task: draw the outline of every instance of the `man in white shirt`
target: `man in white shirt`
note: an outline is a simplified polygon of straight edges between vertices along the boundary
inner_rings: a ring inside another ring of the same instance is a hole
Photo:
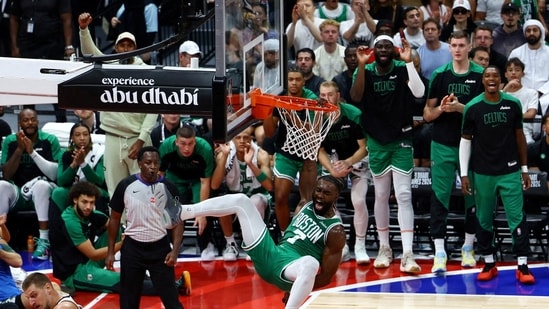
[[[549,47],[544,44],[545,38],[544,28],[541,22],[534,19],[530,19],[525,22],[523,29],[527,42],[511,51],[509,58],[518,57],[525,65],[524,76],[521,82],[524,86],[538,90],[549,80]]]
[[[403,21],[406,26],[402,31],[411,48],[416,49],[423,45],[426,41],[424,37],[422,29],[421,30],[422,22],[419,10],[415,7],[409,7],[404,10],[404,17]],[[401,35],[398,31],[393,38],[396,44],[400,48],[402,48],[401,39]]]
[[[369,2],[365,0],[352,0],[351,4],[351,8],[354,13],[354,19],[347,20],[340,23],[340,35],[345,46],[350,42],[356,38],[359,38],[368,42],[368,45],[373,39],[373,33],[375,32],[376,22],[371,16],[369,12],[370,9]]]
[[[295,51],[305,48],[317,49],[322,43],[322,36],[321,38],[319,27],[323,20],[314,16],[314,5],[312,0],[297,0],[291,15],[292,21],[286,29],[288,48],[294,47]]]
[[[314,51],[316,60],[316,64],[313,68],[313,73],[326,80],[332,80],[332,78],[346,69],[346,65],[344,60],[345,52],[345,47],[339,44],[338,45],[339,37],[339,22],[330,19],[324,21],[320,26],[321,35],[323,40],[323,45],[319,47]]]
[[[279,40],[275,39],[269,39],[263,42],[264,57],[264,61],[261,62],[256,66],[253,78],[253,88],[261,88],[263,92],[268,92],[269,88],[277,86],[280,82],[280,59],[279,54],[280,44]]]

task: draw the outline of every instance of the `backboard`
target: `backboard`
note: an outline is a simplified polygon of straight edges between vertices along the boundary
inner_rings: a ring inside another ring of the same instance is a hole
[[[213,123],[214,138],[219,136],[223,129],[226,133],[226,139],[230,139],[248,126],[257,122],[252,116],[250,104],[251,100],[248,94],[253,88],[260,88],[263,93],[281,94],[283,90],[283,74],[287,57],[284,39],[284,29],[282,12],[284,7],[284,1],[254,0],[229,0],[225,1],[216,1],[216,30],[223,29],[223,40],[221,44],[221,34],[216,33],[216,70],[220,73],[224,71],[227,102],[226,114],[217,109],[214,102]],[[218,6],[218,2],[225,3]]]

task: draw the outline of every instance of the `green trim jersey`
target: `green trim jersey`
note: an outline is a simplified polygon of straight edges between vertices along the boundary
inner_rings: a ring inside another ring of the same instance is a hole
[[[61,215],[62,220],[60,224],[61,234],[58,238],[57,245],[51,254],[56,256],[56,262],[53,267],[54,275],[59,279],[64,280],[75,272],[78,265],[87,263],[90,259],[82,253],[77,247],[89,239],[94,245],[96,237],[106,232],[106,225],[108,221],[108,217],[100,211],[93,211],[88,218],[80,218],[73,207],[67,207]]]
[[[362,112],[356,107],[350,104],[340,102],[339,106],[341,114],[337,122],[334,123],[327,134],[321,145],[325,149],[327,153],[331,153],[332,149],[336,149],[337,152],[340,158],[349,158],[358,150],[359,146],[356,140],[364,139],[365,137],[364,131],[361,122],[361,116]]]
[[[62,155],[60,144],[56,136],[39,130],[37,139],[32,148],[45,159],[51,162],[58,162]],[[40,170],[34,161],[27,152],[23,152],[19,165],[12,178],[12,182],[19,187],[21,187],[30,180],[40,176],[45,176]],[[16,150],[18,146],[16,132],[6,137],[2,145],[2,150],[1,165],[5,165],[6,163]]]
[[[241,188],[241,192],[230,192],[233,193],[241,193],[245,194],[249,197],[256,193],[269,194],[269,193],[260,183],[257,185],[258,182],[256,177],[249,177],[247,170],[248,166],[246,162],[242,162],[237,159],[235,160],[239,166],[240,175],[239,176],[239,180]]]
[[[376,71],[376,61],[365,66],[365,81],[364,94],[361,102],[362,110],[362,123],[367,134],[371,136],[381,143],[386,144],[405,138],[411,137],[413,124],[413,111],[414,97],[408,86],[409,77],[404,61],[393,60],[388,73],[383,75]]]
[[[166,178],[178,187],[191,185],[191,184],[200,180],[200,178],[210,178],[213,173],[214,165],[213,150],[209,143],[204,139],[200,137],[196,137],[196,143],[195,148],[191,156],[187,157],[183,157],[175,143],[177,135],[173,135],[165,140],[161,145],[159,150],[161,159],[160,171],[165,172]]]
[[[483,68],[470,60],[469,71],[460,75],[454,72],[452,62],[440,67],[433,72],[429,86],[428,99],[437,98],[437,107],[445,96],[453,93],[461,104],[466,104],[484,91],[484,87],[482,83],[482,78]],[[452,113],[442,113],[438,118],[433,121],[432,140],[443,145],[457,147],[459,147],[462,118],[462,114],[457,111]]]
[[[331,229],[336,226],[342,224],[341,220],[337,215],[331,218],[327,218],[317,215],[314,211],[314,207],[313,202],[308,202],[299,213],[295,215],[285,232],[283,237],[279,245],[281,249],[294,252],[301,256],[309,255],[321,262],[328,235]]]
[[[501,98],[499,102],[488,102],[483,94],[476,97],[465,106],[462,133],[473,136],[472,143],[472,149],[470,161],[470,169],[476,173],[486,175],[503,175],[518,171],[520,167],[518,148],[516,141],[516,129],[522,129],[523,116],[521,104],[519,100],[508,94],[501,92]]]

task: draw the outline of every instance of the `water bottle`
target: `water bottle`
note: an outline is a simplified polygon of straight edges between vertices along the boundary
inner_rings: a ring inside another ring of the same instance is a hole
[[[331,153],[329,159],[330,157],[330,162],[332,165],[339,160],[339,159],[336,149],[332,149]]]
[[[27,250],[29,253],[33,253],[35,245],[34,240],[34,239],[33,235],[29,235],[27,239]]]

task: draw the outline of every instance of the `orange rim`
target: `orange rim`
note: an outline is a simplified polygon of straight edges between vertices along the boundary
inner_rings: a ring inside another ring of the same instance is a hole
[[[322,105],[319,105],[318,101],[314,100],[295,97],[287,96],[277,96],[270,94],[263,94],[260,89],[257,88],[252,90],[249,94],[251,99],[251,104],[252,108],[259,105],[264,106],[273,107],[277,107],[289,110],[298,110],[307,109],[316,111],[327,112],[334,112],[339,108],[335,105],[327,102]]]

